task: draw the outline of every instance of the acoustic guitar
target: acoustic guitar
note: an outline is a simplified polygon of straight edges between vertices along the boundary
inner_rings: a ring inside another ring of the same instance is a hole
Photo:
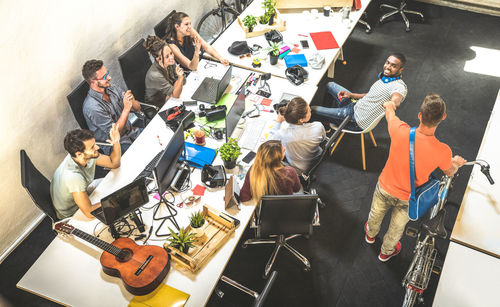
[[[84,232],[64,222],[55,224],[54,229],[59,232],[65,234],[72,234],[104,250],[100,258],[100,262],[102,266],[104,273],[111,276],[119,277],[123,280],[125,288],[132,294],[137,295],[145,295],[153,291],[159,286],[166,276],[170,267],[170,255],[162,247],[150,245],[142,246],[137,245],[134,241],[129,238],[119,238],[110,244]]]

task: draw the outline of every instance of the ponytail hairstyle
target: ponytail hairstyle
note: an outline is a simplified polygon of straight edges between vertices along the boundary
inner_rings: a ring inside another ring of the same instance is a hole
[[[308,104],[303,98],[299,97],[295,97],[285,106],[279,108],[279,113],[285,117],[286,122],[293,124],[298,124],[300,119],[306,118],[308,111]]]
[[[265,142],[259,146],[255,160],[249,175],[252,199],[258,203],[263,195],[275,195],[279,194],[276,178],[276,171],[282,167],[282,146],[281,141],[275,140],[271,140]]]
[[[177,38],[177,31],[175,27],[175,25],[181,25],[182,21],[185,17],[189,17],[186,13],[182,12],[176,12],[169,18],[166,30],[164,39],[170,43],[171,40],[175,41],[180,44],[179,40]],[[184,38],[182,47],[186,46],[189,44],[193,45],[193,39],[189,36],[184,37]]]
[[[146,40],[143,45],[145,48],[158,63],[163,63],[165,55],[164,54],[164,47],[166,46],[168,47],[167,43],[162,39],[156,36],[148,36]],[[172,83],[176,81],[171,78],[170,74],[166,73],[168,81]]]

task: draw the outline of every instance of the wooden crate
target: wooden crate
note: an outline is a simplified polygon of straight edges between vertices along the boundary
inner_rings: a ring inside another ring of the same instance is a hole
[[[194,247],[190,248],[187,254],[181,252],[176,248],[168,246],[168,242],[164,243],[164,247],[176,263],[194,273],[196,273],[219,248],[223,246],[230,236],[235,230],[235,221],[205,204],[203,207],[203,212],[206,216],[206,221],[208,225],[205,229],[205,238],[200,242],[196,242]],[[190,229],[189,225],[186,229]]]
[[[326,6],[335,7],[353,7],[353,0],[306,0],[308,1],[300,0],[277,0],[277,8],[282,10],[291,9],[303,9],[322,8]]]
[[[286,30],[286,22],[280,15],[277,9],[276,11],[276,15],[274,19],[274,24],[272,25],[266,25],[263,27],[259,27],[259,31],[254,28],[255,29],[251,32],[250,33],[247,27],[243,25],[242,18],[241,20],[239,16],[237,19],[238,23],[245,33],[245,37],[248,38],[254,37],[258,36],[263,35],[267,32],[272,30],[276,30],[280,32],[282,32]]]

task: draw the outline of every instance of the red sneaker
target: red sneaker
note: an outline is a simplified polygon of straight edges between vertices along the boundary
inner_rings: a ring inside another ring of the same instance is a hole
[[[375,242],[375,238],[373,237],[369,237],[367,234],[367,230],[368,226],[367,221],[364,226],[365,234],[365,241],[370,244],[373,244]]]
[[[387,261],[394,256],[398,255],[400,252],[402,248],[401,244],[399,241],[396,246],[395,250],[392,254],[388,255],[386,255],[381,252],[379,254],[378,259],[383,262],[385,262]]]

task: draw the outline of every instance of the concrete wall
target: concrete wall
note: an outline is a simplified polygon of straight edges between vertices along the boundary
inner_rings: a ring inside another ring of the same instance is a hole
[[[90,0],[80,1],[46,0],[40,1],[18,0],[14,1],[0,1],[2,16],[0,30],[0,57],[4,71],[1,75],[0,90],[1,115],[0,122],[2,135],[0,172],[2,180],[0,187],[0,255],[4,255],[18,238],[29,229],[41,214],[21,185],[19,154],[20,149],[25,149],[35,165],[50,180],[54,171],[65,155],[62,140],[67,131],[78,127],[65,97],[82,80],[81,67],[87,59],[95,58],[102,59],[109,70],[114,82],[124,86],[117,58],[138,40],[153,33],[153,26],[166,16],[172,9],[188,13],[196,26],[202,15],[216,6],[215,0],[203,1],[165,0],[114,0],[102,1]]]

